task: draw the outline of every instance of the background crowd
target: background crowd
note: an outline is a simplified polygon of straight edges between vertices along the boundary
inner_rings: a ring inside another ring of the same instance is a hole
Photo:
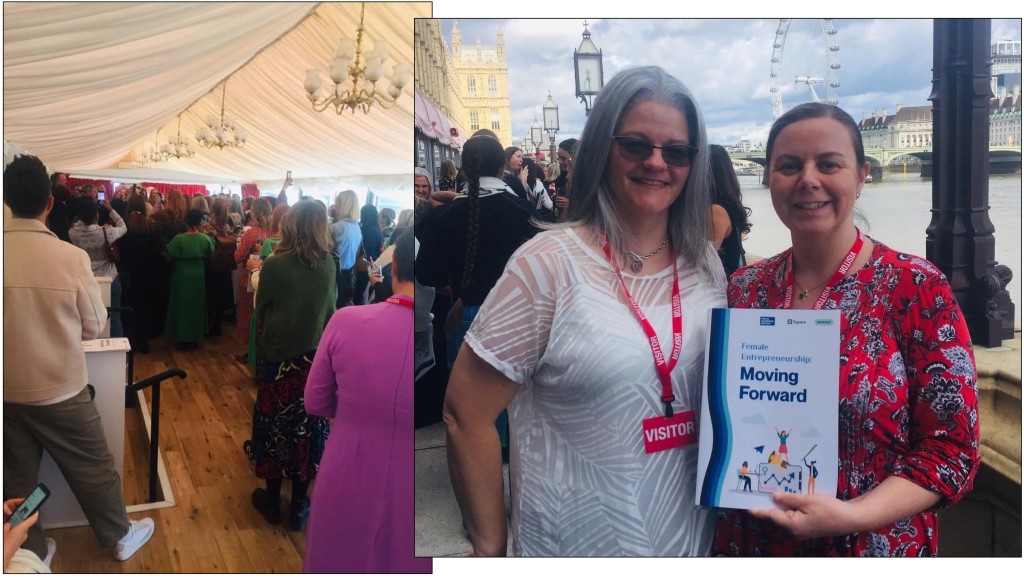
[[[47,357],[76,360],[45,374],[31,368],[42,351],[28,352],[5,339],[4,359],[24,359],[24,371],[4,363],[4,489],[5,517],[38,483],[38,450],[51,452],[79,499],[99,542],[125,561],[149,540],[155,529],[153,520],[127,521],[119,480],[106,444],[89,390],[81,341],[96,338],[109,317],[111,337],[128,337],[133,354],[148,354],[154,341],[178,348],[180,356],[207,349],[205,339],[232,339],[239,353],[223,362],[249,365],[256,394],[251,438],[237,450],[249,457],[259,486],[251,495],[252,505],[268,523],[307,533],[306,572],[430,572],[430,561],[413,559],[411,506],[395,507],[411,496],[412,432],[411,345],[414,243],[410,211],[401,215],[360,204],[353,190],[339,193],[333,207],[304,197],[289,207],[286,195],[240,199],[235,195],[186,195],[175,187],[165,193],[121,184],[112,191],[90,184],[69,188],[66,174],[48,174],[39,159],[22,155],[5,168],[4,201],[14,214],[5,227],[5,333],[30,335],[64,327],[70,339],[44,347]],[[32,518],[14,528],[5,523],[5,570],[16,551],[38,560],[37,569],[47,569],[56,549]],[[310,496],[309,488],[320,472],[356,472],[376,478],[380,486],[355,485],[340,493],[324,488]],[[387,458],[348,453],[346,442],[359,432],[402,440]],[[66,422],[64,430],[43,435],[33,425],[39,406],[54,414],[73,402],[83,416]],[[56,276],[68,277],[70,301],[48,312],[36,308]],[[84,503],[94,479],[72,473],[76,466],[104,479],[103,495]],[[103,307],[97,277],[111,278],[110,308]],[[290,481],[288,515],[281,515],[283,481]],[[337,540],[364,544],[341,555],[333,546]],[[347,416],[334,436],[330,431],[337,414]],[[358,425],[347,421],[350,414],[366,417]],[[234,321],[236,331],[225,335],[223,325]],[[362,413],[371,398],[376,411]],[[315,400],[307,404],[307,391],[315,391]]]

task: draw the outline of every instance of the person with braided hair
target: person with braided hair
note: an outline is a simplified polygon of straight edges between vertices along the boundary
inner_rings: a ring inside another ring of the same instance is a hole
[[[416,264],[417,277],[421,284],[429,286],[449,286],[453,303],[446,321],[448,368],[452,368],[466,333],[486,296],[502,273],[508,259],[516,249],[535,234],[536,230],[531,223],[532,211],[500,178],[504,171],[507,155],[497,140],[489,135],[473,136],[466,144],[463,153],[463,169],[468,181],[467,194],[435,209],[430,216]],[[492,420],[499,433],[504,454],[508,452],[507,417],[504,413]]]
[[[475,316],[449,379],[444,409],[449,470],[475,556],[505,556],[508,541],[499,444],[490,423],[506,407],[511,427],[510,481],[514,556],[705,556],[710,552],[714,533],[714,511],[696,506],[697,430],[709,307],[725,307],[725,275],[713,245],[707,240],[707,217],[713,188],[706,132],[698,106],[686,87],[659,67],[626,69],[606,84],[589,115],[576,151],[566,223],[552,224],[517,250]]]
[[[467,193],[446,204],[434,208],[425,224],[421,239],[421,248],[416,261],[417,280],[423,285],[435,287],[449,286],[453,305],[447,326],[449,368],[453,365],[464,336],[486,296],[503,272],[508,259],[517,248],[532,237],[537,231],[530,222],[531,213],[501,179],[506,161],[504,151],[497,139],[481,134],[468,140],[463,151],[463,168],[468,180]]]

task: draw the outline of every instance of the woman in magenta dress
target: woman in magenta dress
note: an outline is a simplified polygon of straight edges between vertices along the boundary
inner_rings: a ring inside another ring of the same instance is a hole
[[[303,572],[311,573],[431,573],[431,559],[414,559],[414,520],[413,335],[414,313],[412,306],[414,246],[413,232],[407,230],[397,239],[393,264],[393,297],[382,303],[341,309],[332,318],[322,336],[305,389],[305,405],[307,413],[334,419],[312,497]]]

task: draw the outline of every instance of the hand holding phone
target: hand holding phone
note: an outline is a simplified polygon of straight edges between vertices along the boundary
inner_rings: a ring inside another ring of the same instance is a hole
[[[13,527],[23,522],[37,512],[50,496],[50,491],[45,484],[40,483],[24,500],[14,511],[6,521]],[[5,511],[8,505],[5,501]]]

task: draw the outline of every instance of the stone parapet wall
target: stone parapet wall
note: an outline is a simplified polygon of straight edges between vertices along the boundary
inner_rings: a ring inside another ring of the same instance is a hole
[[[960,556],[1007,556],[1018,557],[1022,556],[1021,507],[1021,334],[1018,326],[1013,340],[1004,341],[1001,348],[975,348],[978,376],[982,466],[975,480],[974,490],[955,506],[939,512],[940,554],[945,557]]]
[[[1013,340],[1005,341],[1002,348],[992,349],[976,347],[975,354],[978,370],[979,401],[981,417],[982,443],[982,458],[985,463],[1019,487],[1021,483],[1021,425],[1022,421],[1021,406],[1021,341],[1019,331]]]

